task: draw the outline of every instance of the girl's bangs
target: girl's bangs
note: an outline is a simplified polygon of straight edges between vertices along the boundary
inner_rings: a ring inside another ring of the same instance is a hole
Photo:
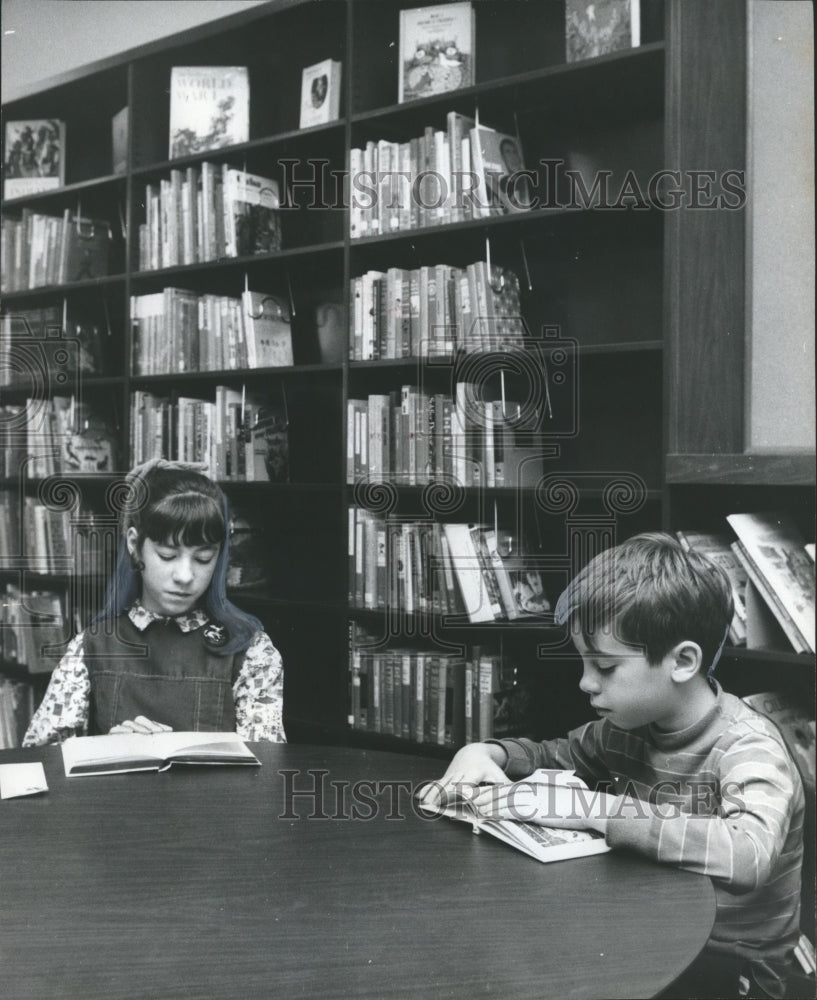
[[[226,537],[226,526],[220,504],[213,498],[197,493],[188,493],[168,496],[158,503],[144,518],[143,527],[145,535],[155,542],[189,546],[221,545]]]

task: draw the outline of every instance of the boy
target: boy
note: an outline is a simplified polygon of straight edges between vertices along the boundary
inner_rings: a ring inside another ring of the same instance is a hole
[[[556,605],[557,622],[568,625],[583,666],[580,684],[600,718],[558,739],[538,743],[525,739],[509,739],[469,745],[458,751],[442,778],[424,793],[423,804],[433,806],[448,790],[466,784],[483,814],[601,831],[612,848],[629,848],[659,861],[711,876],[715,887],[718,916],[703,956],[667,996],[738,996],[739,978],[748,979],[753,996],[783,997],[790,954],[798,938],[804,799],[799,775],[776,728],[737,698],[723,691],[711,675],[727,634],[734,608],[729,583],[719,567],[664,534],[643,534],[597,556],[571,583]],[[606,787],[608,791],[580,797],[566,789],[557,796],[529,783],[507,784],[540,768],[573,769],[591,788]]]

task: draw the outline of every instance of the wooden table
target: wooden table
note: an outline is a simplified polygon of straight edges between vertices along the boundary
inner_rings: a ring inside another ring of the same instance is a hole
[[[691,962],[709,936],[714,917],[714,894],[708,878],[661,867],[622,852],[544,865],[455,821],[420,819],[412,809],[409,788],[441,770],[436,760],[348,749],[253,744],[262,768],[177,767],[167,772],[65,779],[58,747],[0,752],[0,763],[42,759],[50,790],[43,796],[0,801],[0,994],[7,1000],[132,1000],[294,998],[559,998],[635,998],[655,995]],[[286,800],[287,789],[313,791],[323,781],[323,802],[313,795]]]

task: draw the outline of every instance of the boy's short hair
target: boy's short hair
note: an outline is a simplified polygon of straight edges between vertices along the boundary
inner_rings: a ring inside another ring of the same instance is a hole
[[[721,647],[732,619],[734,608],[731,585],[724,571],[707,557],[694,551],[686,551],[675,538],[665,533],[656,532],[637,535],[617,546],[599,554],[582,569],[559,598],[555,613],[557,621],[579,629],[585,642],[592,650],[594,635],[615,628],[615,637],[626,644],[642,647],[650,663],[658,663],[679,641],[695,641],[703,651],[702,666],[707,671]]]

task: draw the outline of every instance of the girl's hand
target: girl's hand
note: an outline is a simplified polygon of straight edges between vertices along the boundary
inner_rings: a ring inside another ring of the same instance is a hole
[[[172,727],[159,722],[152,721],[143,716],[138,716],[133,720],[127,720],[110,728],[110,734],[125,733],[132,733],[147,734],[172,731]]]
[[[441,779],[430,783],[418,793],[417,800],[419,805],[428,809],[436,809],[445,803],[446,799],[453,797],[471,798],[479,785],[485,783],[504,783],[508,780],[501,766],[507,760],[507,755],[503,748],[494,744],[474,743],[461,748],[455,755]]]

